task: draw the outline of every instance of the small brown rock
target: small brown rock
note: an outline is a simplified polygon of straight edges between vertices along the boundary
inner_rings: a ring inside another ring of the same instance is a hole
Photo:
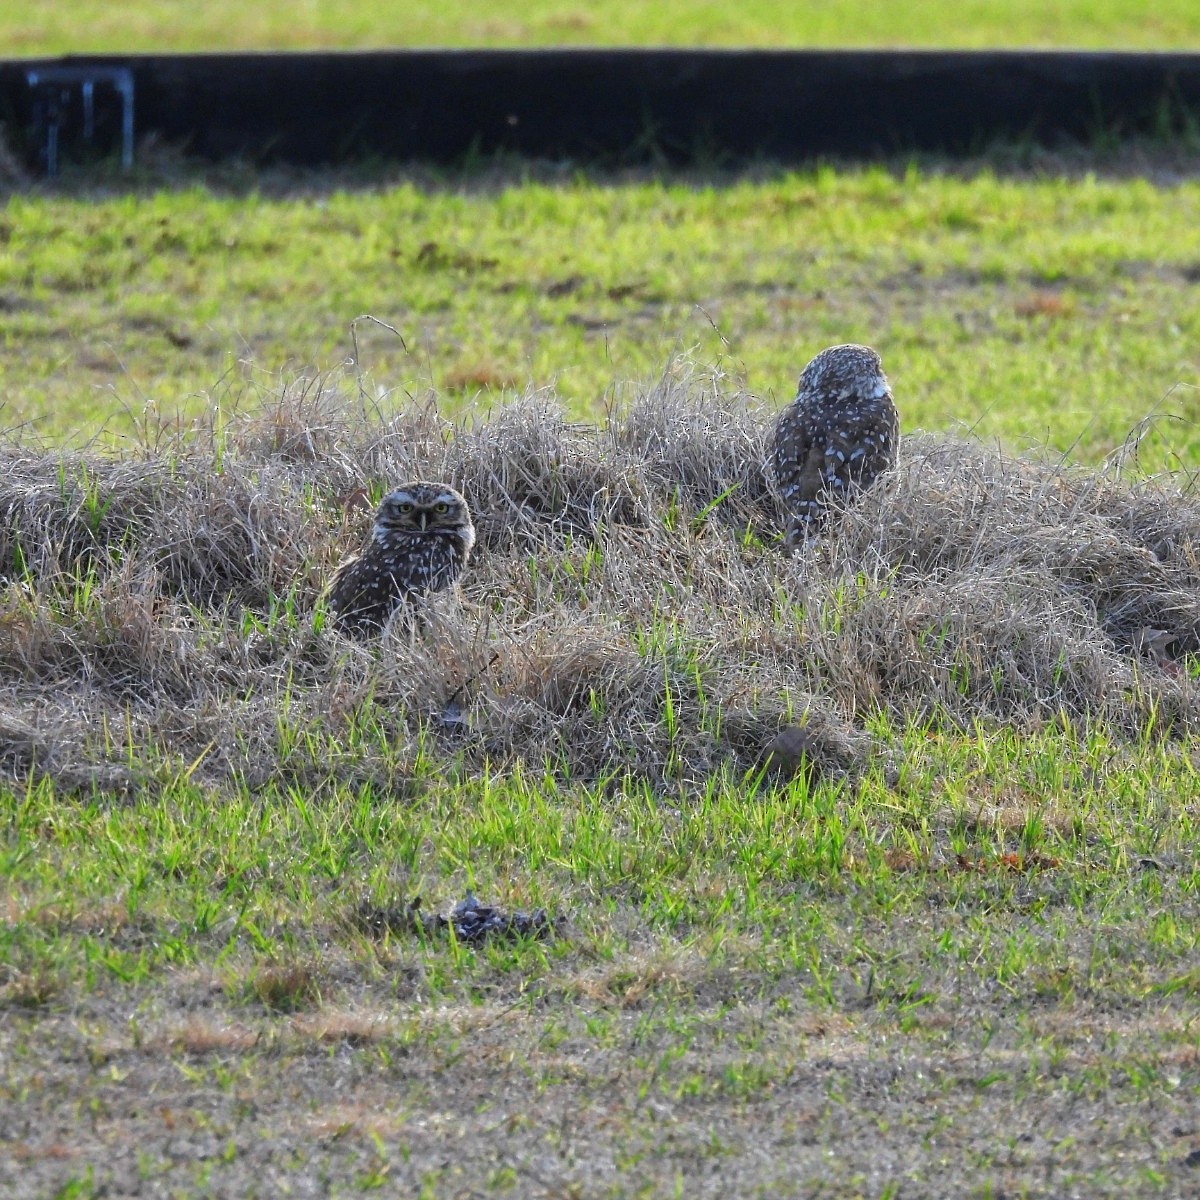
[[[818,740],[806,726],[788,725],[779,731],[765,747],[759,761],[760,768],[764,768],[768,776],[779,779],[789,779],[803,773],[811,781],[818,772],[821,750]]]

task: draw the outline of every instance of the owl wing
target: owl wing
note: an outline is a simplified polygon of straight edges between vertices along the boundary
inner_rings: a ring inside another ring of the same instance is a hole
[[[815,448],[812,424],[801,409],[794,405],[784,411],[777,422],[772,450],[772,464],[777,485],[786,504],[791,507],[802,491],[807,491],[807,482],[812,469],[812,458]]]
[[[396,602],[391,590],[372,562],[365,560],[362,555],[351,555],[337,567],[326,590],[329,606],[342,630],[352,636],[367,636],[380,631]]]
[[[354,590],[355,569],[360,559],[360,554],[352,554],[344,559],[335,569],[326,586],[323,594],[335,611],[343,611],[352,598]]]
[[[836,450],[844,454],[844,486],[869,486],[879,474],[894,465],[899,438],[898,421],[894,407],[888,403],[862,415],[852,437],[841,437],[831,440],[836,441]]]
[[[822,475],[823,451],[815,436],[817,431],[811,413],[798,403],[784,410],[777,422],[772,450],[772,462],[776,483],[788,515],[788,525],[785,541],[790,546],[805,541],[809,535],[810,528],[819,517],[817,499],[823,485]]]

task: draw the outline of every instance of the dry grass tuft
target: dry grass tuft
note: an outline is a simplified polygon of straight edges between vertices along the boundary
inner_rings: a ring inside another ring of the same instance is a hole
[[[329,1044],[345,1044],[355,1046],[365,1046],[392,1038],[396,1033],[396,1023],[378,1013],[354,1011],[333,1011],[314,1016],[308,1015],[293,1017],[291,1021],[291,1029],[302,1041]]]
[[[63,786],[112,792],[143,786],[163,771],[212,783],[365,779],[401,788],[432,758],[470,772],[523,760],[579,780],[629,774],[662,786],[685,786],[716,769],[750,772],[782,729],[802,727],[822,771],[856,772],[873,761],[861,719],[870,712],[955,722],[1102,721],[1133,736],[1155,727],[1193,732],[1200,716],[1193,666],[1200,651],[1200,505],[1171,479],[1127,483],[1116,470],[1088,471],[923,434],[906,438],[900,468],[831,526],[827,539],[805,557],[787,558],[777,549],[778,510],[762,465],[771,415],[720,376],[676,364],[597,427],[566,422],[549,391],[527,394],[474,421],[446,422],[429,396],[385,413],[326,379],[286,387],[260,411],[179,431],[154,430],[134,454],[64,454],[0,445],[0,767],[16,780],[42,772]],[[447,479],[466,493],[476,517],[480,542],[460,593],[431,602],[420,635],[394,631],[376,645],[351,645],[324,623],[319,596],[332,565],[367,534],[374,495],[413,476]]]
[[[676,949],[669,952],[658,950],[648,953],[633,953],[620,965],[576,977],[569,989],[595,1002],[603,1004],[615,1004],[623,1008],[637,1008],[648,996],[664,993],[689,994],[701,986],[711,966],[692,949]]]
[[[64,980],[58,973],[43,964],[25,971],[13,971],[10,976],[0,984],[0,1007],[7,1006],[25,1009],[40,1009],[56,999],[64,987]]]
[[[195,1055],[232,1052],[244,1053],[253,1050],[261,1040],[260,1033],[244,1025],[196,1017],[192,1017],[184,1024],[165,1033],[161,1040],[169,1049]]]
[[[489,391],[499,392],[516,387],[516,378],[512,370],[506,370],[492,361],[485,359],[465,361],[447,371],[443,383],[448,391],[472,392]]]
[[[1072,315],[1075,306],[1072,299],[1054,291],[1038,290],[1014,305],[1017,315],[1028,317],[1044,316],[1049,317],[1059,317]]]
[[[250,982],[250,990],[262,1005],[271,1011],[289,1013],[315,1006],[320,1003],[320,974],[315,965],[305,960],[293,959],[286,961],[268,963],[255,972]]]

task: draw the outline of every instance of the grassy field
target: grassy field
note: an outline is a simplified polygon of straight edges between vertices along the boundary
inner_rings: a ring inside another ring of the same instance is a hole
[[[679,362],[601,429],[564,422],[547,394],[505,407],[483,424],[450,425],[421,405],[384,420],[354,387],[292,389],[265,412],[152,442],[127,461],[5,448],[0,497],[9,580],[0,614],[0,727],[11,783],[0,810],[0,1110],[0,1186],[11,1196],[353,1194],[741,1195],[1186,1195],[1200,1151],[1197,1011],[1200,605],[1195,552],[1200,506],[1165,487],[1017,460],[942,436],[908,438],[900,471],[839,521],[819,552],[789,560],[776,547],[777,510],[761,469],[768,414],[727,379]],[[358,493],[407,474],[453,479],[471,499],[481,540],[462,593],[431,606],[422,635],[393,631],[378,649],[347,643],[326,624],[319,590],[332,562],[363,534]],[[551,916],[553,935],[473,945],[412,927],[411,902],[443,914],[471,888],[485,901]],[[811,768],[762,774],[763,754],[779,731],[801,724]]]
[[[165,0],[142,0],[118,6],[88,0],[58,0],[51,6],[9,5],[0,16],[0,45],[6,55],[187,50],[355,48],[401,46],[681,45],[688,46],[877,46],[1193,48],[1200,44],[1200,16],[1189,0],[1059,0],[1051,5],[1037,0],[930,0],[917,4],[877,4],[862,0],[831,0],[802,4],[765,0],[733,6],[712,1],[650,5],[630,0],[598,0],[588,4],[538,0],[485,7],[459,0],[434,6],[410,3],[338,5],[273,1],[249,8],[222,0],[193,6]]]
[[[363,1195],[980,1197],[1189,1195],[1200,1172],[1200,875],[1195,856],[1200,810],[1200,506],[1193,495],[1200,340],[1200,188],[1186,168],[1170,183],[1089,175],[824,169],[754,178],[521,178],[503,169],[438,179],[141,181],[133,190],[14,191],[0,214],[0,770],[0,1194],[21,1197]],[[799,559],[779,553],[779,509],[761,465],[771,419],[813,351],[849,338],[876,345],[893,380],[905,435],[901,466]],[[386,485],[416,476],[451,479],[471,500],[480,542],[461,592],[430,605],[423,633],[352,645],[328,626],[320,589]],[[551,935],[470,943],[421,923],[471,891],[483,901],[554,919]],[[807,761],[763,770],[779,732],[804,740]]]
[[[611,182],[585,178],[526,184],[503,174],[490,186],[452,181],[347,190],[315,187],[275,196],[183,188],[110,196],[12,195],[0,216],[0,381],[5,421],[56,438],[90,438],[99,426],[127,434],[148,408],[164,416],[257,402],[297,374],[336,368],[352,354],[351,321],[368,312],[395,328],[358,324],[359,357],[377,385],[410,395],[432,385],[450,404],[488,404],[506,392],[551,385],[575,415],[590,416],[631,380],[655,378],[675,349],[718,362],[757,395],[783,402],[808,356],[833,341],[866,341],[882,352],[907,429],[969,428],[1012,445],[1048,444],[1093,461],[1111,450],[1171,392],[1161,411],[1182,419],[1170,432],[1170,450],[1194,460],[1200,332],[1200,187],[1192,178],[1168,187],[1128,179],[957,177],[878,169],[780,174],[764,180]]]

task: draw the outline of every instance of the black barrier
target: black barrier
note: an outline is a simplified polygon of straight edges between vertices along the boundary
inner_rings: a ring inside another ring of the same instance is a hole
[[[11,127],[10,139],[36,155],[47,131],[38,128],[28,74],[58,68],[128,69],[135,83],[137,138],[152,133],[199,156],[311,165],[374,158],[447,162],[496,153],[591,162],[801,160],[823,155],[867,156],[908,151],[973,152],[1004,138],[1046,143],[1177,129],[1200,116],[1200,53],[554,49],[74,57],[0,62],[0,113]],[[71,105],[65,104],[55,140],[65,147],[71,138]],[[97,114],[98,126],[116,128],[116,119]]]

